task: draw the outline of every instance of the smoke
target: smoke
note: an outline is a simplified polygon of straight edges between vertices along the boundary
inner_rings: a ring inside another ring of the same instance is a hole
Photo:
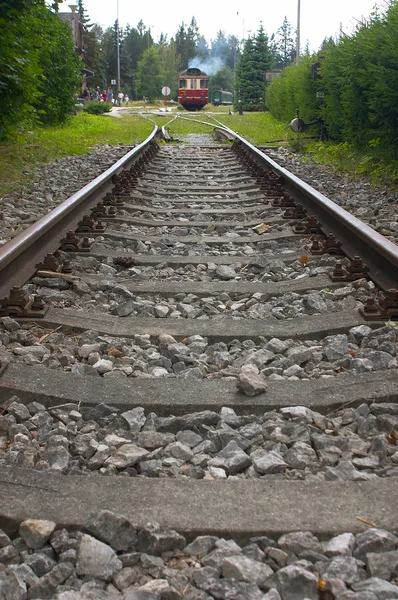
[[[211,57],[204,59],[201,57],[195,57],[189,61],[188,68],[196,67],[203,71],[208,75],[213,75],[222,69],[225,65],[224,61],[219,57]]]

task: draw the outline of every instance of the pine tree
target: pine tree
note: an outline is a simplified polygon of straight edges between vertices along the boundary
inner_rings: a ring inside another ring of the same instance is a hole
[[[236,71],[235,100],[235,106],[237,106],[240,98],[243,110],[262,110],[265,105],[265,71],[270,68],[272,61],[272,56],[268,41],[268,37],[265,33],[262,24],[255,38],[250,37],[246,42],[245,46]]]
[[[296,53],[296,49],[294,40],[292,36],[292,28],[288,21],[286,15],[285,17],[282,26],[278,28],[273,40],[272,48],[275,58],[275,62],[274,66],[279,69],[284,68],[294,61]]]
[[[151,102],[161,97],[161,93],[163,78],[160,59],[157,47],[153,46],[148,50],[144,51],[142,59],[138,62],[137,83],[137,94],[140,96],[146,96]]]

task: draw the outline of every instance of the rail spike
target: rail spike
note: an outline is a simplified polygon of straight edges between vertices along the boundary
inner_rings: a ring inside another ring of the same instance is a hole
[[[48,253],[42,262],[38,263],[36,267],[38,271],[42,271],[44,270],[46,271],[59,272],[61,268],[60,262],[58,260],[53,254],[49,253]]]
[[[89,252],[93,246],[93,242],[90,242],[88,237],[81,238],[77,237],[74,231],[68,231],[65,238],[62,239],[60,243],[60,250],[67,252]]]
[[[362,260],[360,256],[356,255],[348,265],[343,265],[340,263],[336,263],[335,267],[333,272],[329,275],[332,281],[353,281],[364,278],[366,277],[369,270],[369,268]]]
[[[14,287],[11,291],[9,297],[5,298],[0,301],[0,317],[7,316],[14,318],[43,318],[48,310],[48,306],[39,295],[30,295],[20,287]]]
[[[376,296],[369,299],[368,300],[363,308],[359,311],[366,320],[398,320],[398,289],[391,289],[384,292],[379,292]]]

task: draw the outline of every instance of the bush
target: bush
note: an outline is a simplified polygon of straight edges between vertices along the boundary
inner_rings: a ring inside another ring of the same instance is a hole
[[[106,103],[98,101],[91,101],[84,105],[84,111],[90,114],[99,115],[101,115],[105,113],[110,111],[112,107],[112,103]]]

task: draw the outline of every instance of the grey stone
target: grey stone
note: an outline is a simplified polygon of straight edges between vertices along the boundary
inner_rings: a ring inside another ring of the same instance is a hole
[[[265,381],[259,373],[257,373],[253,370],[254,371],[244,371],[240,372],[236,381],[236,385],[239,390],[248,396],[255,396],[260,394],[266,391],[267,385]]]
[[[356,471],[354,467],[351,462],[347,461],[342,461],[335,467],[325,467],[324,472],[326,480],[331,481],[351,481],[354,479]]]
[[[396,358],[392,356],[388,353],[381,351],[376,351],[368,353],[367,357],[373,364],[375,370],[379,370],[390,369],[396,366],[397,362]]]
[[[215,272],[218,277],[223,280],[227,280],[234,279],[236,276],[235,270],[226,265],[220,265],[216,268]]]
[[[282,598],[282,600],[296,600],[300,599],[317,600],[318,596],[318,577],[314,574],[298,566],[291,565],[278,570],[272,578],[276,583],[276,587]]]
[[[141,530],[138,535],[137,548],[138,551],[143,552],[157,556],[161,554],[162,552],[182,550],[186,545],[186,539],[175,531],[167,529],[161,529],[159,524],[154,523],[148,525]]]
[[[311,359],[311,355],[312,355],[311,351],[308,347],[304,346],[296,346],[288,350],[287,355],[290,360],[296,364],[300,365],[307,362]]]
[[[390,532],[376,528],[371,528],[366,531],[356,536],[356,542],[357,546],[354,551],[354,556],[359,559],[364,560],[366,559],[366,554],[370,552],[388,552],[396,549],[398,545],[398,538]]]
[[[111,371],[112,371],[113,367],[113,362],[109,360],[105,359],[100,359],[92,365],[95,370],[101,375],[102,375]]]
[[[200,556],[204,556],[210,552],[215,548],[216,542],[218,538],[214,536],[197,536],[195,540],[185,547],[183,551],[188,554]]]
[[[118,551],[129,551],[133,549],[137,541],[137,529],[129,520],[122,516],[109,511],[101,511],[98,515],[94,515],[84,527],[88,532]]]
[[[139,462],[143,459],[149,454],[147,450],[141,448],[134,444],[124,444],[119,447],[113,455],[107,459],[104,464],[113,466],[119,469],[124,469],[124,468],[133,466]]]
[[[36,549],[40,548],[48,541],[56,526],[56,522],[41,520],[25,520],[20,525],[19,530],[19,534],[23,539],[29,548]]]
[[[367,553],[366,556],[367,567],[371,577],[376,577],[382,579],[391,580],[392,577],[398,577],[398,551],[392,551],[388,552]]]
[[[325,350],[324,350],[327,360],[331,362],[335,361],[347,356],[348,352],[348,345],[347,336],[344,334],[338,334],[340,335],[330,336],[325,339]]]
[[[263,593],[256,585],[232,579],[223,579],[221,580],[211,580],[204,590],[213,597],[222,600],[263,600]]]
[[[0,579],[0,598],[3,600],[26,600],[27,596],[27,587],[25,583],[18,578],[16,574],[12,572],[8,572],[4,578],[5,579]]]
[[[138,588],[139,591],[148,591],[152,593],[158,594],[162,599],[169,600],[179,600],[182,598],[181,594],[164,579],[155,579]]]
[[[140,431],[144,425],[146,420],[145,415],[145,410],[141,407],[137,407],[133,409],[120,414],[120,417],[127,423],[129,430],[136,433]]]
[[[25,564],[29,566],[35,574],[39,577],[41,577],[52,570],[56,563],[52,558],[43,554],[35,553],[28,556],[25,560]]]
[[[263,596],[262,600],[282,600],[280,595],[278,591],[274,588],[272,588]]]
[[[303,469],[312,465],[316,464],[317,460],[317,454],[310,445],[301,442],[297,442],[284,454],[284,458],[290,468],[299,469]]]
[[[77,561],[76,570],[78,575],[86,576],[100,579],[105,581],[110,580],[115,573],[122,568],[122,564],[113,549],[106,544],[86,534],[82,534],[78,548],[77,555]]]
[[[268,452],[262,449],[258,449],[250,455],[254,468],[260,475],[264,475],[283,472],[286,468],[288,466],[283,457],[280,453],[276,451],[272,451]]]
[[[394,585],[389,582],[376,577],[372,577],[372,578],[352,584],[353,591],[362,593],[367,591],[373,592],[378,600],[390,600],[398,597],[398,586]]]
[[[327,580],[337,578],[342,580],[347,584],[351,584],[355,582],[358,578],[358,571],[357,562],[354,557],[348,556],[339,556],[334,558],[328,566],[323,576]]]
[[[372,592],[367,591],[359,592],[347,591],[345,592],[344,592],[338,596],[338,600],[378,600],[377,596]]]
[[[18,557],[18,552],[14,547],[13,545],[9,545],[0,549],[0,564],[2,564],[6,565],[11,563],[18,562],[19,558]]]
[[[223,468],[228,475],[233,475],[242,471],[246,468],[251,465],[251,461],[248,455],[242,451],[240,447],[236,441],[233,440],[228,443],[226,447],[217,454],[218,455],[209,461],[207,465],[219,468]]]
[[[62,473],[67,473],[69,467],[70,459],[71,458],[67,449],[62,446],[57,446],[55,447],[48,447],[46,454],[46,458],[51,469],[58,471]]]
[[[310,532],[301,532],[294,532],[285,534],[278,539],[278,544],[281,549],[286,552],[292,552],[298,556],[305,550],[311,550],[317,552],[322,552],[322,547],[317,537]]]
[[[261,587],[264,583],[273,573],[272,569],[267,565],[247,557],[241,554],[224,558],[222,565],[222,575],[227,578],[230,577],[242,581],[254,583]]]
[[[54,597],[56,591],[59,585],[63,584],[72,574],[74,570],[73,565],[66,563],[60,563],[53,568],[50,572],[41,578],[33,585],[29,588],[29,598],[40,600],[49,600]]]
[[[147,591],[141,589],[141,590],[126,590],[123,596],[123,600],[162,600],[162,596],[159,593],[151,591]]]
[[[343,533],[333,538],[325,544],[324,548],[324,552],[326,556],[351,555],[354,549],[355,545],[355,536],[351,533]]]

